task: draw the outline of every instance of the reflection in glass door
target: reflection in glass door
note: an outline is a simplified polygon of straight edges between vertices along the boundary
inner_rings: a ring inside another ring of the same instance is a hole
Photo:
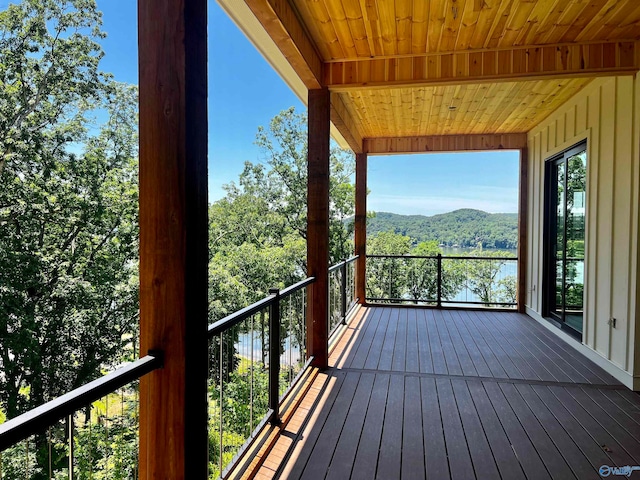
[[[581,335],[583,327],[584,261],[586,186],[586,144],[583,143],[547,161],[547,212],[545,242],[546,251],[545,296],[546,314],[577,335]]]

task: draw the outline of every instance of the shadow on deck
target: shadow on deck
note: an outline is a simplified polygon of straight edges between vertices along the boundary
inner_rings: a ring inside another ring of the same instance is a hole
[[[364,479],[465,479],[598,479],[600,466],[640,466],[640,397],[524,314],[483,311],[434,310],[384,307],[361,308],[332,353],[331,368],[318,375],[255,478]]]

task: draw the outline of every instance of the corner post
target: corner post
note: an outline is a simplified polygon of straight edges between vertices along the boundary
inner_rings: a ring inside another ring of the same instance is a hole
[[[308,275],[316,278],[310,289],[307,329],[309,354],[314,356],[313,365],[320,368],[328,368],[328,311],[329,281],[328,277],[329,257],[329,188],[330,94],[327,88],[309,90],[308,99],[308,191],[307,240],[307,255]]]
[[[360,256],[356,262],[356,296],[360,304],[366,303],[366,233],[367,193],[367,153],[358,153],[356,156],[356,181],[355,204],[355,214],[354,237],[355,255]]]
[[[207,0],[138,0],[139,89],[139,121],[140,275],[140,353],[158,349],[164,352],[164,367],[144,376],[140,382],[140,422],[139,469],[141,479],[164,478],[208,478],[207,393],[207,213],[208,209],[207,186]]]
[[[518,258],[517,309],[519,313],[526,313],[526,290],[527,268],[527,227],[528,205],[528,148],[520,148],[519,183],[518,224]]]

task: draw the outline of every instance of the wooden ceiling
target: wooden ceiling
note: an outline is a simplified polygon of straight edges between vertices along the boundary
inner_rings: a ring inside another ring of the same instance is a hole
[[[291,0],[308,30],[324,61],[447,52],[480,49],[510,48],[519,46],[634,39],[640,30],[640,1],[634,0],[388,0]]]
[[[438,135],[505,135],[526,133],[597,76],[634,74],[640,66],[640,0],[230,0],[217,0],[289,83],[302,82],[307,89],[327,87],[332,91],[332,121],[343,141],[358,153],[375,138],[414,138]],[[278,60],[264,48],[264,37],[258,37],[248,18],[265,31],[287,64],[285,68],[277,68]]]

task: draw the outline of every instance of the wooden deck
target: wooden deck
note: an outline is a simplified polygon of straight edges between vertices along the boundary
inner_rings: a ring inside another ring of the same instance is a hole
[[[361,309],[332,353],[330,370],[319,373],[309,391],[255,478],[408,479],[598,479],[600,466],[640,466],[640,397],[524,314],[378,307]],[[640,478],[640,470],[630,476]]]

